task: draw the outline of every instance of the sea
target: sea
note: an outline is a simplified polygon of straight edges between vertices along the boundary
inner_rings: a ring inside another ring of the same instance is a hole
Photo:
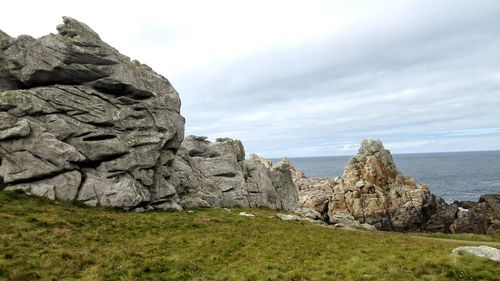
[[[415,178],[417,182],[425,182],[431,189],[432,193],[440,196],[449,203],[458,200],[462,201],[467,200],[477,201],[481,195],[492,193],[500,193],[500,151],[482,151],[480,152],[458,152],[436,153],[401,154],[393,154],[396,166],[403,174],[409,175]],[[306,176],[315,177],[332,177],[341,176],[345,166],[352,156],[332,156],[330,157],[311,157],[289,158],[292,164],[305,172]]]

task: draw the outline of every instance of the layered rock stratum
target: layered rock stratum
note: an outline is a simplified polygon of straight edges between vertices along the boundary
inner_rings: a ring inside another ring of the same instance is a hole
[[[135,210],[155,208],[178,210],[184,208],[206,206],[224,206],[265,207],[292,210],[298,207],[298,195],[286,162],[274,165],[258,158],[246,160],[241,142],[228,139],[220,140],[213,144],[200,137],[188,137],[181,146],[184,136],[184,119],[180,113],[180,97],[166,78],[155,72],[148,66],[131,60],[101,40],[98,34],[81,22],[64,16],[64,23],[57,27],[58,33],[36,38],[24,35],[14,38],[0,31],[0,185],[9,190],[22,190],[26,193],[66,201],[76,201],[92,206],[112,206]]]
[[[64,24],[57,26],[58,34],[51,34],[37,39],[25,35],[13,38],[2,32],[0,36],[0,180],[11,189],[21,189],[27,193],[67,201],[77,201],[93,206],[99,205],[129,208],[148,203],[167,200],[176,195],[175,188],[166,181],[171,176],[173,158],[183,138],[184,128],[184,119],[180,114],[180,97],[168,80],[145,65],[131,60],[101,40],[98,34],[82,23],[65,16]]]

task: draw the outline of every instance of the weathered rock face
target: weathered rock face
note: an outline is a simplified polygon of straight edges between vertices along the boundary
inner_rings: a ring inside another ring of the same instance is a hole
[[[184,120],[180,113],[180,98],[168,80],[139,62],[130,60],[102,41],[97,34],[84,24],[70,18],[64,18],[64,24],[57,27],[59,32],[36,39],[29,36],[13,38],[0,31],[0,184],[10,190],[20,189],[29,194],[67,201],[78,201],[90,205],[114,206],[139,210],[154,208],[169,210],[206,206],[222,206],[267,207],[294,211],[298,206],[297,190],[292,180],[288,160],[275,164],[254,156],[247,161],[241,142],[228,139],[219,139],[213,144],[200,137],[187,137],[183,144]]]
[[[487,194],[481,196],[478,202],[466,201],[462,201],[454,202],[454,205],[459,206],[459,210],[457,213],[456,219],[451,226],[451,232],[458,232],[485,233],[491,235],[500,235],[500,194]]]
[[[339,178],[332,179],[323,177],[319,178],[306,177],[303,171],[299,170],[292,166],[291,168],[292,176],[294,182],[298,189],[299,195],[299,202],[302,207],[309,208],[314,210],[324,215],[327,215],[328,205],[331,196],[333,196],[334,188],[338,183]]]
[[[417,183],[409,176],[402,175],[397,169],[389,151],[385,149],[380,141],[366,140],[362,143],[357,155],[352,158],[347,165],[342,177],[333,179],[323,178],[308,178],[300,171],[292,168],[293,178],[299,189],[299,198],[301,206],[311,208],[319,212],[331,223],[338,223],[338,217],[352,217],[357,222],[370,224],[380,230],[401,231],[421,231],[463,233],[474,233],[499,235],[500,223],[500,195],[483,195],[478,202],[455,202],[449,205],[441,198],[432,194],[425,184]]]
[[[169,181],[171,185],[175,186],[180,198],[179,204],[184,208],[215,206],[220,207],[240,206],[245,207],[267,207],[276,209],[295,210],[298,206],[298,194],[291,176],[289,161],[285,160],[273,165],[271,161],[265,160],[254,155],[246,161],[244,149],[240,141],[229,139],[219,139],[214,143],[209,142],[205,137],[188,136],[181,145],[174,162],[174,172]]]
[[[330,200],[328,207],[328,216],[332,217],[337,213],[348,213],[361,222],[373,225],[378,229],[385,230],[406,231],[420,229],[425,221],[424,217],[427,205],[432,197],[428,187],[423,184],[419,184],[411,177],[402,175],[396,168],[390,152],[384,148],[380,141],[366,140],[362,143],[357,155],[352,158],[347,165],[339,184],[334,187],[334,193]]]
[[[90,205],[116,206],[130,208],[141,205],[175,201],[176,190],[168,181],[172,173],[172,164],[177,150],[183,138],[184,120],[180,113],[180,98],[167,79],[156,73],[149,67],[122,55],[116,50],[102,41],[97,34],[84,24],[66,17],[63,24],[57,27],[59,32],[36,39],[29,36],[11,37],[0,31],[0,182],[12,189],[21,189],[28,193],[66,201],[78,201]]]

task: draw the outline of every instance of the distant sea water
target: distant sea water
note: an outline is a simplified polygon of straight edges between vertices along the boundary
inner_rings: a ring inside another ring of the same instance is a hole
[[[416,154],[392,154],[397,167],[403,174],[409,175],[415,178],[417,182],[425,182],[431,189],[432,193],[440,196],[450,203],[456,200],[470,200],[477,201],[481,195],[489,193],[500,193],[500,151],[485,151],[481,152],[424,153]],[[332,157],[312,157],[288,158],[294,166],[304,171],[306,176],[315,177],[333,177],[342,175],[345,166],[351,157],[349,156],[336,156]]]

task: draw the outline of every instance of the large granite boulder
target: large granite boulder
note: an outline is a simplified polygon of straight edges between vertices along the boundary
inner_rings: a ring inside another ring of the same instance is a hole
[[[170,185],[175,186],[180,199],[179,203],[183,208],[204,207],[212,206],[221,207],[241,206],[246,207],[266,207],[294,211],[298,206],[298,194],[291,175],[289,162],[285,159],[276,164],[255,155],[246,160],[243,146],[240,141],[226,138],[217,139],[214,143],[207,141],[206,137],[188,136],[183,142],[173,163],[174,171],[169,181]]]
[[[78,201],[88,205],[118,206],[126,208],[175,201],[177,196],[175,188],[169,184],[175,154],[183,138],[184,119],[180,114],[180,100],[178,94],[166,78],[156,73],[149,67],[136,61],[132,61],[101,40],[98,34],[82,23],[65,16],[63,24],[57,27],[58,34],[50,34],[37,39],[25,35],[13,38],[0,31],[0,183],[10,189],[19,189],[31,194],[67,201]]]

